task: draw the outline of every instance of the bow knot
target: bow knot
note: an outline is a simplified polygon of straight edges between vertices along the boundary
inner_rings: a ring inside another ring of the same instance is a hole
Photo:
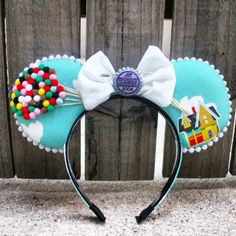
[[[78,76],[78,86],[84,106],[86,110],[91,110],[102,103],[108,100],[112,93],[119,93],[125,96],[136,95],[142,96],[150,100],[161,107],[166,107],[171,103],[173,96],[176,81],[174,69],[170,61],[163,54],[157,46],[149,46],[141,60],[136,70],[132,68],[123,68],[116,73],[109,59],[100,51],[89,58],[85,63]]]

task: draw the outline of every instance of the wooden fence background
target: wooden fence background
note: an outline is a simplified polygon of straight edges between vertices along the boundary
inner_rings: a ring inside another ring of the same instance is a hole
[[[18,131],[8,105],[8,91],[20,70],[36,59],[53,54],[66,54],[80,57],[80,28],[81,10],[86,3],[87,32],[86,51],[88,57],[98,50],[103,50],[109,57],[116,69],[126,65],[136,66],[148,45],[162,46],[164,12],[172,16],[171,58],[188,56],[200,57],[209,61],[217,66],[223,73],[231,91],[234,110],[236,102],[236,0],[177,0],[173,1],[155,0],[89,0],[85,1],[73,0],[0,0],[0,155],[0,177],[39,178],[67,178],[62,155],[50,153],[40,150],[27,142]],[[157,122],[158,116],[152,109],[139,102],[131,100],[119,100],[106,103],[87,115],[86,120],[86,179],[101,180],[124,180],[153,179],[154,173],[155,151]],[[180,177],[225,177],[229,168],[231,175],[236,175],[236,136],[232,139],[235,128],[232,124],[225,138],[208,150],[192,155],[185,154]],[[163,175],[168,176],[172,168],[174,152],[172,139],[168,128],[166,128]],[[80,134],[78,126],[78,131],[73,139],[72,157],[72,164],[79,179],[80,176],[80,150],[79,144]]]

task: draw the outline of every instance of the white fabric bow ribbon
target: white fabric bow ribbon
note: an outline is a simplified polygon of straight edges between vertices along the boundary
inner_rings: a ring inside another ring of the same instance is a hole
[[[174,68],[168,59],[167,59],[157,46],[149,46],[141,60],[136,70],[142,75],[142,86],[137,94],[142,96],[150,100],[161,107],[167,107],[171,103],[173,96],[176,80]],[[103,52],[99,51],[88,59],[83,66],[78,76],[78,88],[82,98],[83,104],[86,110],[91,110],[100,104],[108,100],[111,94],[115,92],[113,85],[113,79],[115,71],[109,59],[105,56]],[[101,75],[111,75],[107,77]]]

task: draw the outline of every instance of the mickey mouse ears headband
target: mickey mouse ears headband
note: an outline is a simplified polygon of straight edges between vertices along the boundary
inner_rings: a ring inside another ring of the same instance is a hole
[[[118,97],[132,97],[143,101],[152,106],[164,116],[171,127],[176,140],[177,153],[176,162],[171,175],[158,198],[136,218],[139,223],[146,218],[154,208],[158,207],[172,186],[177,175],[181,164],[182,152],[191,152],[205,150],[223,136],[223,132],[227,132],[227,127],[230,123],[231,102],[229,98],[228,89],[222,75],[219,74],[219,70],[215,70],[213,65],[199,59],[187,58],[169,61],[157,47],[150,45],[136,69],[127,67],[121,69],[116,72],[107,57],[100,51],[88,59],[83,66],[80,60],[73,57],[63,56],[44,58],[33,63],[21,72],[12,89],[10,105],[23,136],[46,151],[63,152],[68,173],[76,190],[79,195],[101,221],[105,221],[103,214],[81,191],[75,178],[69,162],[69,144],[72,132],[80,119],[85,113],[111,98]]]

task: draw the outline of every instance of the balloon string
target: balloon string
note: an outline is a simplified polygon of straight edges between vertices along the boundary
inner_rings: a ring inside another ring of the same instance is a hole
[[[66,86],[63,86],[65,90],[65,92],[69,93],[67,94],[72,94],[76,96],[81,97],[79,91]]]
[[[78,95],[68,92],[65,91],[66,96],[69,96],[74,97],[80,99],[82,98],[80,97],[82,96]]]
[[[66,97],[65,96],[64,101],[74,101],[79,102],[77,101],[82,102],[82,100],[77,98],[74,98]]]
[[[67,106],[78,105],[83,104],[82,101],[78,101],[76,102],[72,102],[68,103],[70,102],[66,103],[64,103],[56,106]]]
[[[76,90],[66,86],[63,86],[65,90],[65,92],[67,96],[71,96],[72,98],[67,97],[63,100],[67,101],[71,101],[71,103],[64,103],[59,106],[65,106],[81,104],[83,103],[80,95],[78,90]],[[188,115],[189,115],[193,114],[190,112],[183,106],[174,98],[172,98],[171,105],[176,108],[183,112],[184,113]],[[99,75],[102,77],[110,76],[112,75],[104,74]]]
[[[183,106],[174,98],[172,98],[171,105],[180,110],[184,113],[188,115],[189,115],[193,114],[190,112]]]

